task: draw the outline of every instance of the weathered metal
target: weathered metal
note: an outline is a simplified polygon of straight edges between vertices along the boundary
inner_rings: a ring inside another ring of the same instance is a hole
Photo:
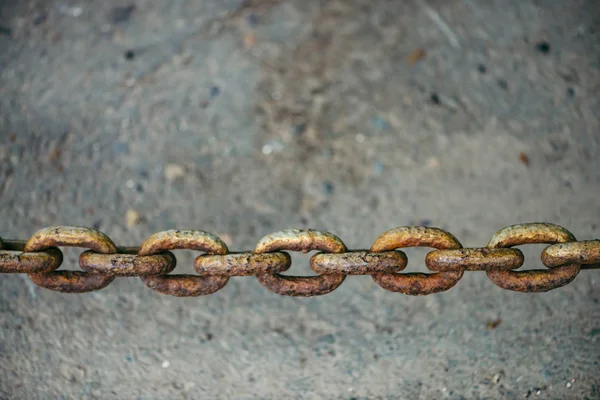
[[[263,237],[252,252],[232,252],[220,238],[207,232],[195,230],[168,230],[151,235],[140,247],[117,247],[107,235],[95,229],[73,226],[58,226],[41,229],[25,241],[0,239],[0,273],[24,273],[38,286],[65,293],[83,293],[105,288],[117,277],[138,277],[150,288],[160,293],[181,297],[208,295],[222,289],[233,276],[254,276],[269,290],[281,295],[307,297],[327,294],[339,287],[348,275],[368,275],[380,286],[387,290],[412,295],[425,295],[441,292],[454,287],[466,271],[483,271],[499,287],[510,290],[531,293],[543,292],[559,288],[574,280],[581,270],[598,268],[600,264],[600,240],[577,241],[572,233],[560,226],[546,223],[532,223],[509,226],[497,232],[485,248],[463,248],[457,238],[444,230],[428,227],[401,227],[385,231],[368,250],[348,250],[340,238],[328,232],[294,229],[277,232]],[[409,260],[401,249],[416,246],[435,248],[425,257],[425,264],[433,273],[403,273]],[[548,243],[540,258],[547,269],[519,270],[524,262],[523,252],[513,247],[533,243]],[[293,265],[288,251],[317,252],[310,258],[310,267],[318,276],[294,276],[282,275]],[[194,259],[195,274],[170,274],[178,264],[173,250],[190,250],[203,252]],[[64,258],[60,248],[66,246],[86,248],[79,256],[80,271],[59,270]]]

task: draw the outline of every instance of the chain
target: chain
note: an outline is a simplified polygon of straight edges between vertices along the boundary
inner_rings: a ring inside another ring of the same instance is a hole
[[[138,247],[119,247],[105,234],[95,229],[75,226],[60,226],[41,229],[26,241],[0,239],[0,273],[25,273],[36,285],[50,290],[68,293],[81,293],[99,290],[106,287],[118,277],[138,277],[151,289],[164,294],[181,297],[208,295],[222,289],[233,276],[254,276],[267,289],[280,295],[309,297],[327,294],[338,288],[349,275],[369,275],[377,285],[389,291],[412,295],[426,295],[445,291],[455,286],[466,271],[483,271],[495,285],[508,290],[531,293],[544,292],[562,287],[573,281],[582,269],[596,269],[600,267],[600,240],[577,241],[573,234],[561,226],[547,223],[530,223],[509,226],[497,232],[484,248],[465,248],[451,233],[433,227],[402,227],[389,230],[377,238],[369,250],[348,250],[342,240],[331,233],[313,230],[286,230],[267,235],[260,240],[253,251],[232,252],[220,238],[207,232],[194,230],[169,230],[153,234]],[[407,255],[399,249],[408,247],[429,247],[434,249],[426,255],[425,264],[432,273],[402,273],[408,263]],[[318,275],[306,277],[282,275],[293,265],[288,251],[317,252],[310,258],[310,267]],[[537,243],[549,244],[541,253],[541,260],[546,269],[519,271],[524,262],[524,253],[512,247]],[[183,249],[203,252],[194,259],[194,268],[198,274],[172,274],[178,261],[171,251]],[[80,271],[59,270],[63,262],[63,255],[59,247],[65,246],[85,248],[79,258]]]

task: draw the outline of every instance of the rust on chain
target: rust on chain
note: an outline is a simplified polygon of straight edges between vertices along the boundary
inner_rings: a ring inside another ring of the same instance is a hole
[[[421,273],[380,273],[371,275],[373,280],[384,289],[409,295],[426,295],[445,291],[453,287],[463,277],[464,269],[429,274]],[[437,228],[427,227],[401,227],[386,231],[372,244],[371,252],[380,252],[394,250],[400,248],[422,246],[432,247],[440,250],[451,249],[458,249],[463,248],[458,239],[448,232]]]
[[[580,270],[580,264],[576,262],[555,266],[545,265],[552,269],[544,270],[510,271],[494,270],[486,271],[487,276],[499,287],[509,290],[523,292],[544,292],[561,287],[574,280]],[[499,231],[493,236],[488,245],[489,248],[506,248],[525,244],[544,243],[550,244],[576,242],[574,235],[563,227],[554,224],[542,223],[529,223],[509,226]]]
[[[227,254],[229,251],[226,244],[219,238],[207,232],[196,230],[166,230],[168,231],[159,232],[146,239],[141,246],[138,254],[144,256],[157,254],[166,250],[172,250],[183,249],[203,251],[209,254]]]
[[[25,245],[25,241],[15,241],[7,240],[2,242],[0,238],[0,273],[27,273],[48,272],[56,270],[62,264],[63,258],[62,252],[57,248],[49,248],[43,251],[35,252],[23,252]]]
[[[342,253],[347,251],[345,244],[336,236],[331,233],[313,230],[304,230],[292,229],[277,232],[263,237],[256,246],[254,252],[259,254],[280,251],[300,251],[306,253],[312,250],[334,253]],[[331,292],[339,287],[345,279],[346,275],[340,273],[307,277],[285,276],[274,272],[274,274],[257,274],[258,281],[269,290],[280,295],[304,297],[323,295]]]
[[[428,253],[425,260],[428,269],[435,272],[453,271],[462,269],[466,271],[505,270],[516,269],[522,266],[524,261],[524,255],[520,250],[516,249],[501,248],[497,249],[483,248],[462,248],[451,250],[435,250]]]
[[[267,253],[279,250],[299,251],[305,253],[315,250],[331,253],[341,253],[347,250],[343,242],[336,236],[328,232],[324,232],[310,229],[306,230],[291,229],[277,232],[268,235],[262,238],[255,247],[254,253]]]
[[[142,245],[138,253],[139,256],[149,256],[162,253],[168,250],[178,250],[182,249],[202,251],[214,255],[226,255],[229,251],[226,244],[219,238],[207,232],[196,230],[168,230],[151,235]],[[178,297],[201,296],[211,294],[221,289],[227,284],[229,277],[216,275],[212,276],[182,275],[158,275],[141,277],[146,286],[158,292]]]
[[[591,265],[595,266],[600,264],[600,240],[588,240],[584,241],[561,243],[552,245],[543,250],[541,258],[544,265],[551,268],[570,263],[578,263],[586,266]]]
[[[307,297],[322,295],[329,293],[339,287],[345,279],[345,275],[339,274],[322,275],[311,277],[287,276],[268,274],[257,275],[258,281],[269,290],[275,293],[286,296]]]
[[[178,297],[193,297],[211,294],[223,288],[228,282],[229,277],[216,275],[212,276],[178,275],[169,275],[167,276],[151,276],[141,277],[141,279],[149,288],[161,293]]]
[[[91,274],[80,271],[54,271],[47,273],[31,273],[27,275],[36,285],[50,290],[68,293],[84,293],[102,289],[109,285],[116,277],[99,274]]]
[[[232,253],[224,255],[202,255],[196,258],[194,262],[194,267],[197,272],[202,275],[250,276],[260,274],[270,274],[283,272],[289,269],[291,265],[291,257],[286,252],[279,252],[260,254],[246,252],[244,253]]]
[[[95,229],[75,226],[57,226],[42,229],[35,233],[26,243],[24,249],[25,252],[32,252],[44,250],[48,248],[61,246],[82,247],[90,249],[96,252],[106,254],[115,253],[117,249],[116,246],[110,238],[103,233]]]
[[[115,253],[117,249],[112,240],[103,233],[95,229],[76,226],[56,226],[42,229],[36,232],[26,243],[24,247],[24,252],[34,252],[45,251],[50,248],[62,246],[77,247],[85,247],[99,253],[108,254]],[[52,290],[67,293],[83,293],[102,289],[113,281],[115,277],[99,274],[80,271],[63,271],[55,270],[48,272],[27,273],[29,277],[36,285]]]
[[[176,266],[176,257],[170,252],[164,252],[155,255],[143,256],[137,255],[139,248],[134,247],[128,248],[118,248],[116,254],[102,254],[89,250],[82,253],[79,258],[79,264],[82,270],[114,276],[121,276],[134,277],[167,274],[174,270]]]
[[[315,273],[322,274],[330,274],[341,273],[345,275],[368,275],[376,273],[386,273],[403,271],[407,264],[407,257],[403,252],[397,251],[393,251],[378,253],[373,253],[366,251],[351,251],[353,252],[340,253],[336,254],[332,253],[318,253],[311,257],[310,264],[311,268]]]
[[[231,276],[256,276],[259,282],[272,292],[290,296],[313,296],[326,294],[340,286],[348,275],[370,275],[375,282],[386,290],[413,295],[424,295],[444,291],[454,286],[466,271],[485,271],[488,277],[501,288],[523,292],[542,292],[561,287],[574,280],[580,270],[600,268],[600,240],[577,241],[572,233],[558,225],[542,223],[510,225],[496,233],[485,248],[464,248],[452,234],[436,228],[422,227],[402,227],[388,230],[375,241],[369,250],[348,251],[341,239],[330,233],[313,230],[289,230],[273,233],[262,238],[253,252],[232,253],[221,239],[207,232],[191,230],[168,230],[151,235],[140,247],[117,247],[109,237],[95,229],[73,226],[59,226],[40,229],[28,241],[0,240],[0,273],[26,273],[37,286],[61,292],[80,293],[102,289],[112,282],[116,276],[137,276],[152,290],[179,297],[208,295],[223,288]],[[406,255],[398,248],[421,246],[437,248],[426,255],[426,266],[435,273],[402,273],[407,264]],[[286,251],[321,251],[310,258],[310,266],[317,276],[285,276],[280,274],[291,267],[291,257]],[[524,262],[523,252],[512,247],[531,243],[548,243],[541,256],[542,262],[549,269],[518,271]],[[203,251],[195,260],[193,265],[199,275],[168,275],[176,267],[176,258],[170,251],[179,249]],[[64,258],[59,246],[71,246],[88,248],[78,257],[82,271],[59,271]]]

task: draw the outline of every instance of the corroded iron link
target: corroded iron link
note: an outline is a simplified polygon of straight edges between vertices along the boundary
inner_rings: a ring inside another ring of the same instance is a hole
[[[308,252],[312,250],[318,250],[331,253],[342,253],[347,251],[345,244],[336,236],[330,233],[313,230],[285,230],[268,235],[262,238],[257,245],[254,252],[260,254],[282,250]],[[327,294],[337,288],[344,282],[346,275],[339,273],[308,277],[286,276],[277,273],[271,274],[257,274],[258,281],[269,290],[280,295],[307,297]]]
[[[465,271],[482,271],[500,288],[528,293],[544,292],[561,287],[574,280],[581,270],[600,268],[600,240],[577,241],[572,233],[560,226],[546,223],[531,223],[509,226],[497,232],[485,248],[466,248],[449,232],[429,227],[403,227],[390,229],[377,238],[369,250],[348,250],[340,238],[328,232],[310,230],[286,230],[264,236],[252,252],[232,252],[220,238],[207,232],[194,230],[168,230],[151,235],[140,247],[117,247],[109,237],[95,229],[72,226],[60,226],[41,229],[26,241],[0,239],[0,273],[25,273],[37,286],[64,293],[81,293],[99,290],[107,286],[117,277],[138,277],[150,288],[160,293],[181,297],[209,295],[225,287],[231,277],[255,276],[265,288],[280,295],[308,297],[327,294],[338,288],[348,275],[368,275],[384,289],[409,295],[425,295],[449,290],[461,279]],[[435,248],[425,257],[425,264],[432,273],[404,273],[408,260],[402,248],[415,246]],[[548,243],[540,258],[547,269],[521,271],[524,261],[523,252],[513,247],[533,243]],[[282,275],[293,265],[288,251],[317,252],[310,258],[310,267],[318,276],[294,276]],[[199,275],[170,274],[178,264],[173,250],[190,250],[203,252],[194,259],[194,268]],[[59,248],[65,246],[86,248],[79,256],[80,271],[58,270],[63,262],[63,254]]]
[[[225,255],[202,255],[196,258],[194,265],[195,270],[202,275],[249,276],[259,274],[270,274],[283,272],[289,269],[291,265],[291,258],[288,253],[280,252],[261,254],[256,254],[249,252],[243,253],[233,253]]]
[[[506,270],[517,269],[523,265],[524,259],[523,253],[517,249],[499,249],[477,248],[463,248],[454,250],[436,250],[427,254],[426,259],[426,264],[429,270],[438,272],[463,270],[469,271]]]
[[[25,244],[23,249],[25,253],[46,251],[54,247],[64,246],[88,248],[103,254],[112,254],[116,252],[117,248],[110,238],[98,230],[90,228],[61,226],[61,227],[44,228],[35,233]],[[28,273],[29,278],[38,286],[51,290],[69,293],[84,293],[98,290],[107,286],[114,280],[115,276],[78,271],[51,271],[49,272],[42,272]]]
[[[459,268],[454,270],[430,274],[418,273],[383,273],[373,274],[372,278],[378,285],[387,290],[410,295],[424,295],[446,291],[455,285],[463,276],[464,268]],[[371,252],[379,252],[392,250],[400,248],[420,246],[426,246],[438,249],[459,249],[463,246],[453,235],[440,229],[427,227],[402,227],[387,231],[378,238],[371,247]]]
[[[397,251],[392,251],[380,253],[373,253],[366,251],[354,251],[345,253],[320,253],[311,257],[310,264],[311,268],[315,273],[322,274],[329,274],[342,273],[346,275],[369,275],[377,273],[389,273],[402,271],[406,266],[408,261],[406,256],[403,252]]]
[[[207,232],[194,230],[169,230],[154,234],[141,245],[138,255],[143,256],[151,256],[164,253],[168,250],[192,250],[203,251],[209,254],[226,255],[229,251],[225,243],[219,238]],[[184,275],[141,276],[142,281],[150,288],[161,293],[181,297],[192,297],[211,294],[221,289],[228,283],[229,277],[225,275],[209,276]]]
[[[138,255],[139,248],[118,248],[116,254],[105,254],[97,253],[91,250],[85,251],[80,255],[79,262],[81,269],[87,272],[97,273],[114,276],[120,276],[137,277],[153,275],[162,275],[167,274],[174,270],[176,266],[176,257],[170,252],[165,252],[153,255]]]
[[[522,292],[545,292],[565,285],[574,280],[580,270],[580,263],[569,262],[566,258],[564,262],[559,262],[557,266],[545,265],[552,269],[546,270],[512,271],[506,270],[490,270],[486,271],[489,278],[498,286],[505,289]],[[537,243],[544,243],[548,244],[572,242],[576,241],[574,235],[564,228],[553,224],[543,223],[534,223],[509,226],[496,233],[488,244],[488,248],[506,248],[519,245]]]
[[[48,272],[56,270],[62,264],[63,258],[62,252],[57,248],[50,248],[44,251],[32,252],[24,252],[25,241],[0,241],[0,273],[27,273]]]

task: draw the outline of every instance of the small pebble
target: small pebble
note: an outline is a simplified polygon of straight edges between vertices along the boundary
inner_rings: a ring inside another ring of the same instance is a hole
[[[278,140],[274,140],[262,146],[262,153],[265,155],[269,155],[275,152],[281,152],[284,148],[283,144],[279,141]]]
[[[170,362],[168,361],[163,361],[162,365],[161,366],[166,369],[167,368],[170,366]]]
[[[300,123],[302,124],[295,124],[293,130],[294,134],[296,135],[300,135],[306,131],[306,124],[304,123]]]
[[[133,60],[135,58],[135,54],[134,50],[130,50],[132,49],[128,50],[124,53],[124,58],[129,61]]]
[[[432,93],[430,97],[431,100],[433,104],[437,105],[441,105],[441,101],[439,95],[436,93]]]
[[[51,152],[49,156],[50,161],[56,162],[55,161],[59,160],[59,159],[61,155],[61,150],[58,148],[54,148]]]
[[[421,48],[419,48],[414,50],[409,54],[408,58],[408,62],[411,66],[415,64],[419,61],[425,58],[426,54],[425,50]]]
[[[131,228],[135,226],[139,223],[141,218],[139,213],[136,210],[132,209],[128,209],[125,217],[127,226]]]
[[[501,321],[500,319],[495,319],[497,320],[492,321],[487,324],[488,329],[492,330],[496,328],[500,325]]]
[[[185,170],[183,166],[176,164],[168,164],[165,168],[165,176],[167,180],[172,181],[184,177],[185,173]]]
[[[530,161],[526,153],[522,152],[520,152],[519,155],[519,159],[520,161],[523,165],[528,166]]]
[[[567,388],[571,388],[572,386],[571,382],[567,382],[566,386]]]
[[[219,87],[215,86],[212,86],[210,90],[210,98],[212,99],[216,97],[220,94],[220,90]]]
[[[547,54],[549,53],[551,48],[550,44],[546,41],[542,41],[542,42],[537,43],[535,47],[537,51],[543,54]]]

